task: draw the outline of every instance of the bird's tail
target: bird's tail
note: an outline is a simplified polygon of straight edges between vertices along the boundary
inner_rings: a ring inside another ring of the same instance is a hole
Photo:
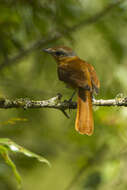
[[[75,123],[75,128],[79,133],[83,134],[92,135],[94,128],[93,116],[92,109],[92,101],[91,92],[87,90],[81,89],[79,89],[78,92],[77,110],[76,122]]]

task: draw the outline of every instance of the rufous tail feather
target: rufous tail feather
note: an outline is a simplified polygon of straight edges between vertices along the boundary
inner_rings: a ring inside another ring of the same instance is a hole
[[[92,135],[94,130],[93,114],[92,111],[92,101],[91,92],[87,90],[81,89],[79,89],[78,92],[77,110],[77,112],[75,124],[75,128],[79,133],[88,135]]]

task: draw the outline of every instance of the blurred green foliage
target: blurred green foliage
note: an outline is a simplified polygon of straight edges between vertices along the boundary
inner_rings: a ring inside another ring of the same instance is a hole
[[[15,164],[14,163],[11,159],[9,155],[9,152],[17,153],[21,153],[31,158],[36,158],[38,161],[43,162],[49,165],[50,166],[51,166],[49,162],[45,158],[34,153],[26,149],[21,146],[18,145],[14,142],[9,139],[5,138],[0,138],[0,153],[4,160],[8,165],[9,166],[11,167],[16,179],[18,183],[19,188],[21,188],[21,178],[19,173],[17,169]]]
[[[43,189],[48,190],[52,189],[55,190],[59,189],[64,190],[74,178],[72,190],[101,190],[99,189],[108,190],[112,189],[121,190],[126,190],[127,186],[126,174],[127,166],[126,162],[127,158],[127,108],[105,107],[95,108],[94,114],[95,124],[95,133],[90,137],[78,134],[74,129],[75,116],[76,110],[71,112],[71,118],[67,119],[59,111],[51,109],[42,109],[26,110],[16,109],[0,110],[0,138],[9,138],[18,144],[20,144],[36,153],[45,157],[52,163],[52,169],[40,164],[29,158],[25,158],[21,155],[10,155],[15,162],[23,179],[23,190]],[[55,61],[49,56],[42,52],[42,47],[37,44],[40,48],[34,47],[23,59],[15,60],[8,66],[8,61],[18,55],[22,58],[25,50],[31,48],[33,44],[39,41],[39,39],[50,39],[52,35],[58,33],[63,34],[68,28],[77,24],[81,21],[90,17],[103,10],[106,6],[115,1],[99,0],[35,0],[0,0],[0,65],[4,63],[4,67],[0,70],[0,96],[4,96],[10,98],[28,98],[41,100],[50,98],[59,93],[63,94],[65,99],[70,97],[72,90],[66,88],[64,84],[58,81]],[[125,0],[119,5],[112,9],[108,14],[104,16],[96,22],[84,27],[83,26],[73,34],[70,33],[64,37],[58,40],[45,42],[45,47],[50,47],[61,44],[69,46],[83,59],[94,65],[101,82],[101,87],[100,92],[97,98],[115,98],[118,93],[127,94],[127,73],[126,75],[127,65],[127,1]],[[16,184],[11,171],[4,162],[3,159],[0,159],[0,189],[5,190],[12,190],[17,189]],[[7,122],[12,120],[12,118],[21,118],[21,122]],[[22,123],[22,118],[25,119]]]

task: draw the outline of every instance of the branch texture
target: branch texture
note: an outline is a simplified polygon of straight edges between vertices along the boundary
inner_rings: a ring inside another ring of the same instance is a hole
[[[81,22],[77,24],[72,27],[71,27],[66,30],[65,30],[61,33],[57,33],[54,35],[51,34],[51,33],[44,38],[38,40],[31,45],[27,48],[23,50],[19,53],[13,57],[12,57],[7,60],[5,60],[1,65],[0,63],[0,67],[1,71],[4,67],[12,65],[18,62],[26,56],[30,54],[32,52],[43,47],[44,47],[50,43],[54,42],[58,40],[63,37],[67,36],[69,34],[74,32],[83,27],[89,26],[89,25],[94,23],[98,21],[108,14],[108,13],[116,7],[121,3],[125,1],[121,0],[117,0],[117,1],[111,4],[98,13],[97,13],[93,16],[90,17],[90,18],[82,20]]]
[[[4,98],[0,98],[0,108],[6,109],[9,108],[22,108],[26,109],[37,108],[52,108],[62,110],[72,109],[76,109],[77,107],[77,103],[75,102],[68,101],[66,100],[62,101],[62,95],[58,94],[57,96],[51,98],[51,99],[39,101],[37,100],[32,100],[23,98],[12,100]],[[127,107],[127,97],[126,97],[121,98],[120,96],[120,98],[104,100],[105,99],[98,99],[100,100],[93,99],[93,105],[96,106],[123,106]]]

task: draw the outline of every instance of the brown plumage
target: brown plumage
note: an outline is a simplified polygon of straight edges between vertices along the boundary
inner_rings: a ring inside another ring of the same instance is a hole
[[[77,56],[75,54],[71,49],[67,47],[62,46],[60,47],[50,48],[43,50],[46,52],[50,54],[54,57],[58,64],[57,71],[58,69],[58,76],[61,81],[63,81],[73,88],[78,90],[77,112],[77,113],[75,125],[75,129],[80,133],[83,134],[92,135],[94,128],[93,116],[92,109],[92,96],[93,92],[99,93],[98,92],[100,85],[98,78],[94,69],[93,66],[82,60]]]

